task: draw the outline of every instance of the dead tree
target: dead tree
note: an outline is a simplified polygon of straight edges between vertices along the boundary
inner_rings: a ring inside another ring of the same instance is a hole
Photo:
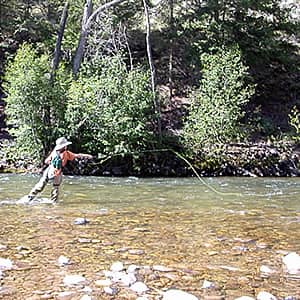
[[[82,59],[83,56],[88,35],[92,22],[99,13],[103,11],[124,1],[126,0],[114,0],[101,6],[98,8],[92,13],[92,0],[87,0],[87,2],[85,8],[82,22],[82,26],[79,40],[75,55],[73,62],[73,76],[76,77],[79,70]]]

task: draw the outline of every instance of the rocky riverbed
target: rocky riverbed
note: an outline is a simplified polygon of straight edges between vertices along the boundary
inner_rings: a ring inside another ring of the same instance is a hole
[[[290,221],[284,231],[274,218],[271,231],[266,227],[255,227],[259,211],[253,211],[243,215],[232,215],[228,218],[220,217],[219,223],[223,226],[206,228],[207,216],[200,218],[197,227],[192,212],[182,211],[175,215],[167,211],[146,210],[120,211],[101,209],[92,213],[80,213],[75,210],[70,214],[57,209],[59,205],[43,207],[39,205],[26,205],[19,208],[5,209],[6,219],[1,221],[0,234],[0,298],[19,300],[55,299],[66,300],[114,299],[159,300],[194,300],[198,299],[211,300],[231,299],[248,300],[274,300],[278,299],[293,300],[300,299],[300,255],[292,250],[299,245],[299,231],[294,231],[299,221],[299,216],[290,216]],[[196,239],[191,239],[190,231],[197,235]],[[247,233],[240,229],[247,226]]]

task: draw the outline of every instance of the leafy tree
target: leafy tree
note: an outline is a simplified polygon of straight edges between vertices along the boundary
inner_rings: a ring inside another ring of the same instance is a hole
[[[153,117],[153,103],[151,100],[151,90],[149,84],[149,76],[142,69],[138,69],[127,72],[125,63],[121,60],[119,56],[116,56],[96,61],[91,65],[82,69],[77,80],[72,82],[69,94],[69,100],[66,115],[66,120],[70,129],[71,138],[80,142],[85,151],[96,153],[102,152],[106,154],[119,153],[125,153],[133,151],[138,151],[147,147],[152,139],[151,131],[149,127]]]
[[[49,56],[44,55],[38,56],[37,51],[30,46],[25,44],[18,51],[14,59],[7,67],[5,81],[6,79],[5,89],[8,96],[6,97],[7,106],[6,110],[9,122],[14,126],[10,131],[15,138],[15,145],[13,149],[16,157],[27,156],[40,160],[41,154],[45,154],[53,141],[62,131],[64,127],[63,118],[66,104],[65,99],[66,90],[68,85],[68,77],[62,69],[58,70],[54,85],[50,80]],[[45,124],[45,115],[50,116],[49,123]]]
[[[200,83],[200,87],[194,94],[191,99],[191,105],[187,119],[184,126],[183,136],[186,146],[196,152],[202,149],[206,146],[212,146],[218,144],[223,144],[238,136],[240,123],[239,122],[244,113],[243,107],[250,99],[254,93],[254,89],[252,85],[247,83],[247,67],[242,63],[240,51],[236,47],[228,49],[219,49],[215,54],[206,54],[202,55],[201,60],[203,65],[202,70],[202,79]]]

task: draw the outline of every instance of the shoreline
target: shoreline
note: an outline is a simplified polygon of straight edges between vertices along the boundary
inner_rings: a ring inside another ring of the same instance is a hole
[[[257,143],[244,143],[228,144],[224,145],[221,154],[210,156],[206,156],[190,158],[186,157],[186,161],[182,158],[172,152],[159,152],[155,151],[141,154],[138,159],[133,159],[130,155],[122,157],[115,156],[110,159],[105,161],[96,158],[91,161],[82,160],[79,164],[70,162],[64,169],[64,174],[68,175],[105,176],[111,177],[112,176],[124,177],[128,176],[145,177],[191,177],[195,176],[210,177],[227,176],[250,177],[296,177],[300,176],[300,145],[294,143],[288,142],[276,145],[263,142]],[[18,161],[10,162],[5,159],[3,152],[0,151],[0,173],[41,173],[42,168],[29,161]]]

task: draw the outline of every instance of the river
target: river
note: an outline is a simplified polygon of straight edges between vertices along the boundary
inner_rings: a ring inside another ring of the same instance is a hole
[[[88,293],[92,299],[136,299],[135,294],[122,287],[117,286],[116,295],[112,296],[104,292],[98,281],[105,278],[103,274],[115,262],[121,262],[126,266],[134,265],[148,267],[149,272],[142,271],[139,275],[149,288],[147,299],[157,299],[159,292],[172,288],[181,289],[203,299],[233,299],[245,295],[254,297],[261,291],[266,291],[281,299],[290,296],[300,300],[300,276],[287,274],[282,259],[286,254],[293,252],[300,254],[300,178],[203,178],[204,182],[196,178],[159,178],[143,179],[132,177],[122,178],[100,177],[65,177],[59,202],[54,205],[47,202],[50,192],[50,185],[42,194],[39,202],[28,205],[17,204],[17,200],[28,193],[39,177],[32,175],[0,174],[0,258],[12,260],[13,268],[4,271],[0,283],[0,299],[79,299]],[[83,287],[66,287],[62,280],[69,274],[81,274],[87,279]],[[69,258],[71,263],[63,267],[58,264],[58,258],[62,255]],[[89,222],[84,225],[73,224],[77,218],[84,218]],[[212,282],[210,289],[203,286],[205,282]]]

